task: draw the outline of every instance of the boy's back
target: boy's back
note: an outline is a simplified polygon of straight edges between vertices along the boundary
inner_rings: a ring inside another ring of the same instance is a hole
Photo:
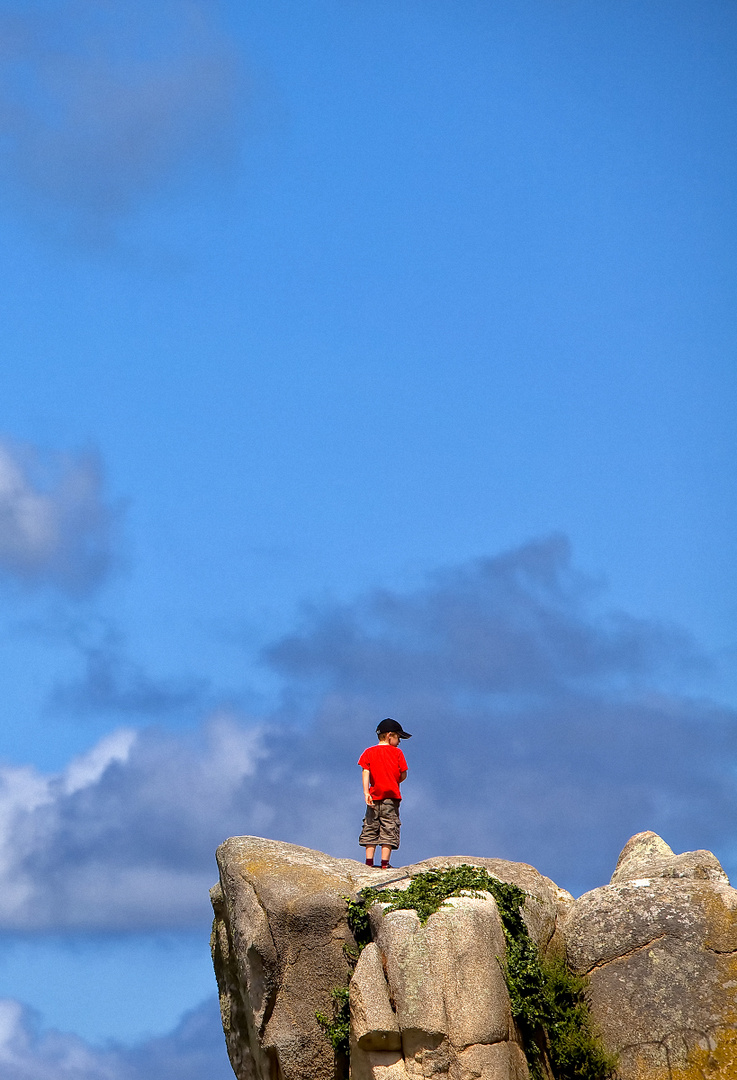
[[[402,751],[399,747],[386,743],[379,743],[373,745],[365,750],[359,759],[358,765],[369,770],[371,778],[369,791],[374,801],[390,798],[401,800],[400,786],[400,775],[407,772],[407,764]]]
[[[407,778],[408,766],[399,745],[400,739],[411,738],[410,734],[403,731],[399,723],[388,717],[377,726],[378,743],[366,749],[357,762],[362,769],[364,797],[367,807],[359,842],[366,850],[366,863],[372,867],[377,844],[381,844],[381,867],[388,867],[391,850],[399,848],[400,830],[399,806],[401,801],[400,784]]]

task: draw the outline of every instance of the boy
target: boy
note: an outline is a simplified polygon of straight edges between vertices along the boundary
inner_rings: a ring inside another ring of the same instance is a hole
[[[386,718],[377,726],[378,743],[364,751],[358,762],[362,769],[364,795],[367,808],[358,844],[365,847],[366,864],[374,868],[374,857],[377,843],[381,844],[381,869],[390,868],[389,860],[392,849],[398,849],[400,842],[400,829],[399,806],[401,799],[399,786],[407,777],[407,764],[399,745],[400,739],[407,739],[412,736],[403,730],[400,724],[391,718]]]

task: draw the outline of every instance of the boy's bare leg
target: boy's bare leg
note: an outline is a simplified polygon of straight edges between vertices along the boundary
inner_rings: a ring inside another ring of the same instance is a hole
[[[382,864],[389,862],[391,854],[392,849],[388,846],[382,846],[381,853]]]
[[[367,864],[373,864],[375,852],[375,845],[370,845],[365,847],[365,856]],[[382,852],[384,850],[382,847]]]

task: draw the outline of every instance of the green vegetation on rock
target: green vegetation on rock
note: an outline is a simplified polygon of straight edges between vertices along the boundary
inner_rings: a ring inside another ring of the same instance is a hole
[[[543,964],[545,991],[550,1017],[546,1026],[550,1058],[554,1075],[561,1080],[607,1080],[614,1075],[617,1063],[616,1056],[607,1052],[593,1027],[586,996],[587,981],[570,970],[563,960],[554,960]]]
[[[527,894],[517,886],[492,877],[485,869],[465,864],[415,875],[406,889],[372,888],[363,889],[356,900],[346,897],[348,924],[356,944],[356,949],[345,948],[348,961],[354,965],[361,951],[372,939],[368,908],[377,901],[385,905],[384,914],[399,910],[414,909],[423,925],[451,897],[465,895],[480,897],[490,893],[496,902],[505,936],[506,954],[501,962],[508,989],[512,1014],[521,1034],[532,1080],[544,1080],[552,1075],[553,1080],[611,1080],[615,1074],[616,1057],[607,1052],[593,1027],[586,997],[586,980],[574,974],[562,960],[541,962],[536,945],[530,937],[522,913]],[[317,1012],[315,1016],[338,1057],[347,1064],[350,1035],[349,988],[337,987],[332,991],[333,1017]]]
[[[381,888],[377,895],[376,886],[363,890],[360,896],[364,901],[387,903],[385,914],[396,910],[414,909],[418,914],[423,925],[443,904],[447,899],[464,894],[479,896],[488,891],[495,897],[506,930],[505,917],[514,936],[521,936],[527,932],[519,908],[527,895],[517,886],[493,878],[485,869],[464,864],[441,870],[430,870],[413,877],[408,888],[404,889]]]
[[[349,1056],[350,1030],[349,987],[336,987],[331,991],[332,1007],[332,1018],[317,1010],[315,1016],[326,1037],[332,1046],[337,1058],[342,1058],[346,1064]],[[371,940],[371,933],[368,906],[364,899],[354,900],[347,896],[343,896],[347,906],[347,921],[356,944],[355,949],[347,945],[342,946],[344,953],[350,965],[355,966],[361,951]],[[347,1075],[347,1069],[339,1070]]]
[[[432,870],[415,876],[407,889],[365,889],[358,897],[365,907],[378,900],[389,905],[384,912],[415,909],[423,925],[452,896],[492,894],[496,902],[506,940],[506,955],[503,965],[513,1016],[521,1032],[532,1080],[544,1080],[547,1062],[556,1080],[609,1080],[614,1074],[617,1059],[606,1051],[593,1028],[585,995],[586,981],[571,973],[564,962],[541,963],[536,945],[530,937],[521,910],[527,895],[519,887],[492,877],[485,869],[463,864],[441,870]]]
[[[371,930],[368,907],[376,899],[375,895],[369,899],[363,894],[372,892],[364,889],[356,901],[347,896],[343,897],[347,906],[347,922],[356,943],[358,955],[365,946],[371,942]]]
[[[349,987],[336,987],[331,992],[333,1007],[333,1014],[331,1018],[318,1011],[315,1015],[318,1022],[332,1046],[336,1056],[343,1056],[347,1059],[349,1054],[350,1026]]]

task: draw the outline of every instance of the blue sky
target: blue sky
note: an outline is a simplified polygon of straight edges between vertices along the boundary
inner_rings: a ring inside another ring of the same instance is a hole
[[[10,1080],[215,1079],[230,1073],[218,1029],[209,961],[207,886],[215,879],[214,846],[230,834],[252,832],[354,856],[362,806],[355,761],[383,715],[396,715],[412,733],[402,856],[407,861],[445,852],[494,855],[531,862],[576,893],[606,881],[629,834],[654,827],[677,849],[709,846],[736,874],[737,745],[735,656],[735,213],[737,17],[731,2],[328,0],[233,3],[196,0],[1,0],[0,8],[0,585],[4,707],[0,748],[0,1060]]]

